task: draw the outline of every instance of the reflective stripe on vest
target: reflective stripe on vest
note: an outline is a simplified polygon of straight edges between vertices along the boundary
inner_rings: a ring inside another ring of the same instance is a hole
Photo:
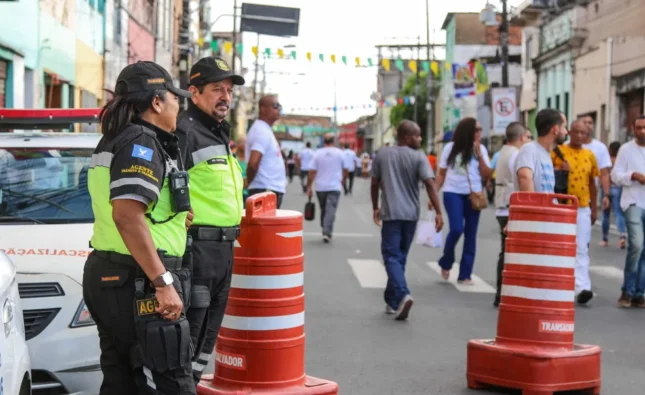
[[[114,154],[107,152],[93,155],[88,173],[88,188],[90,193],[95,220],[91,242],[93,248],[100,251],[112,251],[127,255],[131,255],[124,243],[112,218],[112,205],[110,201],[110,165]],[[149,227],[155,247],[166,251],[167,256],[179,257],[184,255],[186,240],[186,232],[185,223],[187,212],[177,214],[171,221],[160,224],[153,224],[146,216],[145,220]],[[168,185],[168,178],[164,177],[163,187],[159,193],[159,199],[151,212],[152,205],[149,206],[147,211],[156,221],[162,221],[172,215],[171,195]],[[119,180],[118,182],[123,184],[129,181],[138,183],[143,180],[136,178]]]
[[[237,159],[229,153],[225,145],[214,145],[192,152],[193,166],[189,171],[190,177],[190,185],[191,203],[194,213],[193,224],[200,225],[226,227],[236,226],[240,223],[242,211],[242,202],[243,180],[241,168]]]

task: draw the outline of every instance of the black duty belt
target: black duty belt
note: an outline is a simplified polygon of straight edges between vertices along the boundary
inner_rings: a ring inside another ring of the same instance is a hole
[[[131,256],[122,254],[116,252],[100,251],[94,250],[93,253],[97,256],[107,260],[114,263],[129,265],[139,266],[135,259]],[[164,256],[162,262],[167,271],[179,271],[182,267],[182,257],[178,257]]]
[[[235,241],[239,237],[240,233],[240,227],[231,227],[227,228],[219,227],[193,226],[189,229],[188,233],[192,236],[193,240],[212,241]]]

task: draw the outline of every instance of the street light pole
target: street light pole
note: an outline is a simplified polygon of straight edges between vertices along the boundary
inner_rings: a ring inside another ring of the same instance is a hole
[[[502,50],[502,87],[508,87],[509,85],[508,65],[509,61],[508,32],[509,28],[508,21],[507,0],[501,0],[502,4],[502,22],[500,26],[500,39]]]
[[[428,153],[432,152],[434,147],[434,134],[431,97],[432,93],[431,74],[429,71],[426,76],[426,105],[427,114],[426,129],[426,144]],[[426,0],[426,52],[426,59],[429,65],[431,61],[430,27],[429,12],[429,0]]]

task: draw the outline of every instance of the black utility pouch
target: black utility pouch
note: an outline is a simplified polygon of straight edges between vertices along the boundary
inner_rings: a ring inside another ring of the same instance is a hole
[[[135,315],[136,343],[137,353],[143,365],[159,373],[184,367],[191,362],[194,352],[194,348],[191,340],[189,324],[183,313],[179,319],[175,321],[166,320],[155,311],[157,304],[154,294],[137,292],[135,299]],[[136,279],[138,292],[142,289],[143,279]]]

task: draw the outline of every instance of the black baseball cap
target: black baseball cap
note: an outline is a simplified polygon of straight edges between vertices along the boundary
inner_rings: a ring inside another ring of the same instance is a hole
[[[213,82],[218,82],[230,78],[235,85],[244,85],[245,81],[243,77],[235,74],[233,72],[227,63],[223,59],[214,57],[206,57],[201,59],[192,66],[190,73],[190,85],[198,86]]]
[[[125,95],[129,93],[144,92],[155,90],[167,90],[179,96],[187,97],[188,98],[192,96],[190,92],[175,87],[171,76],[164,68],[153,62],[149,61],[139,61],[125,67],[118,76],[115,89],[115,94],[119,96]]]

